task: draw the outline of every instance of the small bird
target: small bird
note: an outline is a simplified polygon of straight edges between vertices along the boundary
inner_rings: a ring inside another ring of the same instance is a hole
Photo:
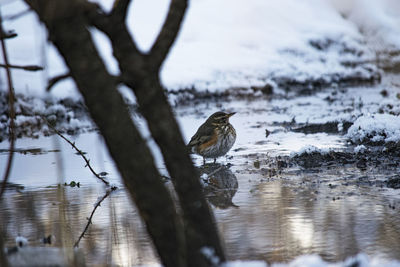
[[[232,125],[229,122],[229,118],[236,113],[227,113],[219,111],[211,115],[199,128],[195,134],[187,145],[191,152],[199,155],[203,157],[203,164],[205,164],[205,158],[214,158],[214,163],[216,162],[216,158],[223,156],[230,150],[234,143],[236,139],[236,132]]]

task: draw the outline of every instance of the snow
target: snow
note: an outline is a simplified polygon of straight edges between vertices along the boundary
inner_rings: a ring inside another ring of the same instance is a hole
[[[15,239],[16,245],[19,247],[23,247],[27,246],[29,242],[28,241],[25,237],[21,236],[17,236]]]
[[[319,148],[315,146],[311,145],[307,145],[303,147],[297,152],[292,152],[290,153],[290,157],[300,156],[304,154],[320,153],[322,155],[330,154],[328,153],[332,150],[329,148]]]
[[[214,248],[210,247],[202,247],[200,251],[212,264],[214,266],[216,266],[220,261],[219,257],[215,254],[215,252]]]
[[[245,88],[264,85],[282,77],[289,77],[300,82],[310,79],[321,79],[328,82],[333,81],[338,76],[357,75],[368,78],[377,69],[371,65],[364,65],[353,68],[343,66],[342,61],[370,61],[374,56],[365,44],[365,38],[357,29],[368,22],[371,28],[384,26],[390,30],[384,31],[388,43],[400,44],[394,30],[398,20],[390,8],[395,5],[394,1],[351,1],[356,8],[347,8],[349,19],[342,18],[343,6],[350,6],[333,0],[307,0],[303,1],[289,0],[250,0],[246,1],[234,0],[204,0],[190,2],[181,31],[162,69],[161,75],[162,81],[169,90],[192,88],[199,90],[219,91],[230,88]],[[45,66],[45,71],[33,73],[14,69],[13,74],[16,92],[42,95],[49,78],[66,72],[65,64],[54,47],[46,41],[46,33],[35,14],[32,12],[16,20],[6,20],[5,29],[14,29],[20,36],[7,41],[11,64],[33,64]],[[166,15],[169,0],[138,0],[133,2],[128,14],[128,26],[139,48],[143,51],[148,51],[154,41]],[[92,29],[91,33],[109,71],[114,74],[118,74],[118,67],[112,55],[110,43],[99,31]],[[79,96],[70,78],[69,79],[56,85],[50,94],[58,97]],[[27,9],[26,4],[19,0],[0,5],[4,16],[15,14]],[[113,1],[107,0],[98,0],[105,9],[109,10]],[[382,12],[370,14],[377,5]],[[1,78],[3,90],[5,86],[2,72]]]
[[[344,20],[339,13],[324,1],[315,0],[301,1],[288,0],[282,1],[262,1],[256,0],[244,1],[218,0],[192,1],[189,9],[180,35],[163,69],[161,77],[165,85],[171,89],[189,88],[194,87],[200,89],[212,91],[224,89],[231,87],[245,87],[263,85],[272,76],[292,77],[300,81],[311,78],[325,76],[330,73],[348,74],[348,70],[339,63],[347,57],[354,58],[354,55],[341,53],[343,43],[356,50],[364,50],[361,44],[362,38],[355,26]],[[320,51],[311,45],[310,41],[322,41],[326,39],[335,40],[333,45],[326,51]]]
[[[368,149],[363,145],[359,145],[354,148],[354,153],[360,154],[358,153],[363,153]]]
[[[387,114],[374,114],[372,115],[366,115],[360,116],[348,130],[346,137],[350,139],[352,142],[357,143],[368,141],[375,143],[378,142],[400,142],[400,117],[398,116]]]
[[[368,41],[374,44],[374,48],[378,50],[391,49],[398,49],[400,46],[400,1],[392,0],[331,0],[338,10],[347,16],[349,20],[355,23],[363,33]]]

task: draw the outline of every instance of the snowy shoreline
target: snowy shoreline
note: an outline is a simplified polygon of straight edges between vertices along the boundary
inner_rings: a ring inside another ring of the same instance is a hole
[[[162,68],[161,79],[166,89],[174,92],[195,90],[199,95],[206,94],[220,95],[226,93],[235,93],[233,89],[242,88],[252,92],[251,88],[262,88],[268,85],[281,90],[310,89],[334,85],[338,86],[377,82],[380,78],[379,55],[386,57],[385,51],[400,51],[400,41],[395,42],[399,28],[395,27],[398,20],[395,15],[386,11],[394,4],[387,0],[379,4],[375,0],[375,8],[387,12],[364,25],[362,19],[369,19],[368,4],[361,1],[350,1],[346,5],[338,0],[275,1],[254,1],[204,0],[191,2],[178,38]],[[48,96],[44,89],[49,78],[66,72],[65,64],[53,46],[46,42],[46,31],[32,11],[18,19],[5,21],[5,28],[16,32],[18,37],[7,41],[11,64],[36,64],[46,68],[43,72],[30,73],[20,70],[13,70],[14,86],[18,94]],[[168,0],[154,0],[150,1],[134,1],[128,15],[128,26],[139,48],[145,51],[149,49],[156,36],[166,12]],[[117,75],[119,71],[108,41],[98,30],[92,30],[92,36],[111,74]],[[60,98],[68,97],[81,98],[70,78],[54,86],[50,95]],[[24,11],[27,7],[22,0],[16,0],[0,6],[4,15],[9,17]],[[386,15],[389,22],[385,23],[385,31],[379,33],[381,51],[372,46],[373,29],[385,22]],[[101,0],[100,3],[107,11],[113,2],[109,0]],[[0,88],[4,91],[6,87],[4,72],[1,72]],[[357,2],[357,9],[344,9],[350,3]]]

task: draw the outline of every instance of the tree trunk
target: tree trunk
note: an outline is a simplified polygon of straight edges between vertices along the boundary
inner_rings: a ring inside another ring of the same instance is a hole
[[[184,215],[187,249],[187,255],[190,260],[188,266],[208,266],[208,260],[202,252],[202,248],[208,247],[212,249],[221,262],[225,261],[224,255],[214,217],[208,204],[203,195],[199,178],[199,175],[193,165],[189,156],[178,125],[174,117],[158,78],[158,73],[145,78],[139,78],[134,91],[136,95],[140,111],[144,116],[148,122],[148,126],[154,139],[161,150],[167,169],[170,174],[179,198]]]
[[[118,92],[112,76],[108,73],[95,48],[89,32],[86,27],[84,19],[79,12],[79,8],[74,7],[75,1],[55,0],[25,0],[35,10],[48,29],[49,37],[63,57],[79,90],[83,96],[92,118],[97,125],[104,138],[110,153],[116,164],[126,186],[137,206],[141,216],[154,243],[161,260],[165,266],[186,266],[184,237],[182,224],[177,215],[175,207],[170,195],[164,185],[154,164],[152,156],[147,146],[132,122],[127,108],[122,98]]]
[[[25,0],[37,13],[48,29],[50,38],[64,58],[72,76],[84,98],[91,115],[104,137],[109,150],[122,176],[125,183],[137,206],[165,266],[211,266],[216,263],[203,253],[203,249],[213,250],[220,262],[226,261],[211,209],[203,196],[198,174],[192,163],[172,111],[159,80],[159,68],[176,36],[187,5],[187,0],[172,0],[166,21],[149,54],[140,53],[130,35],[124,22],[129,0],[118,0],[111,13],[105,14],[95,6],[83,0]],[[161,181],[148,148],[132,122],[112,77],[107,72],[94,46],[87,29],[88,25],[93,25],[108,35],[113,47],[113,53],[118,61],[121,72],[121,80],[132,89],[136,96],[141,112],[147,121],[151,134],[160,148],[169,173],[174,184],[182,208],[184,227],[180,224],[170,196]]]

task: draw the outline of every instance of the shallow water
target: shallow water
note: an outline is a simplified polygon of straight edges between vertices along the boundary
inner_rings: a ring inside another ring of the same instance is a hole
[[[398,191],[369,184],[370,181],[380,181],[391,175],[392,170],[377,172],[372,169],[362,170],[352,167],[336,166],[305,170],[290,168],[281,172],[272,172],[267,163],[271,157],[290,154],[307,145],[312,145],[322,148],[346,149],[348,145],[343,135],[322,133],[308,134],[291,132],[289,123],[294,120],[298,123],[331,121],[338,113],[343,118],[366,112],[372,112],[382,106],[381,88],[365,88],[367,93],[355,88],[348,91],[353,101],[343,93],[343,102],[329,104],[323,99],[332,95],[332,91],[324,91],[315,95],[286,99],[248,101],[238,101],[223,103],[225,109],[238,112],[231,120],[237,131],[238,139],[226,158],[220,158],[217,165],[209,164],[201,168],[201,172],[212,173],[210,181],[205,186],[205,191],[216,216],[229,259],[260,259],[269,262],[286,262],[299,255],[316,253],[329,261],[339,261],[363,251],[371,256],[400,260],[400,199]],[[8,245],[13,245],[15,236],[22,235],[28,238],[33,245],[39,245],[38,239],[53,233],[57,239],[55,246],[72,246],[83,230],[96,202],[105,194],[105,188],[90,172],[82,160],[68,144],[56,136],[34,139],[17,139],[17,149],[10,182],[24,186],[7,190],[4,201],[0,207],[0,216]],[[108,172],[107,178],[120,188],[105,199],[94,215],[92,225],[80,244],[86,255],[89,265],[112,263],[123,266],[158,263],[151,244],[136,211],[124,189],[114,165],[105,149],[102,139],[95,133],[86,133],[71,138],[81,150],[85,151],[96,172]],[[220,103],[198,105],[194,108],[182,107],[176,110],[185,140],[189,139],[208,115],[222,108]],[[8,143],[3,141],[0,145],[0,166],[5,166]],[[161,158],[153,142],[149,141],[161,172],[165,173]],[[56,186],[71,181],[79,182],[81,187]],[[200,166],[202,159],[194,156],[195,165]],[[364,104],[355,106],[354,101]],[[266,128],[271,134],[266,136]]]
[[[341,186],[333,188],[326,183],[316,181],[315,174],[292,177],[276,177],[270,180],[259,174],[240,174],[225,167],[213,176],[218,182],[206,188],[207,195],[214,210],[220,231],[225,242],[228,259],[260,259],[269,262],[286,262],[300,255],[314,253],[321,255],[325,260],[334,261],[343,260],[347,257],[362,252],[387,259],[400,259],[400,217],[398,213],[398,205],[394,210],[391,206],[400,204],[373,187]],[[15,235],[22,235],[27,237],[32,245],[39,245],[38,240],[49,234],[55,235],[57,239],[55,246],[70,246],[75,243],[85,226],[95,204],[105,191],[103,187],[93,185],[73,188],[64,186],[21,191],[7,190],[6,200],[0,208],[3,228],[7,234],[7,243],[12,245]],[[123,266],[131,266],[156,263],[157,259],[138,215],[124,189],[119,189],[103,201],[93,217],[93,223],[80,243],[80,248],[84,249],[89,264],[111,263]]]

